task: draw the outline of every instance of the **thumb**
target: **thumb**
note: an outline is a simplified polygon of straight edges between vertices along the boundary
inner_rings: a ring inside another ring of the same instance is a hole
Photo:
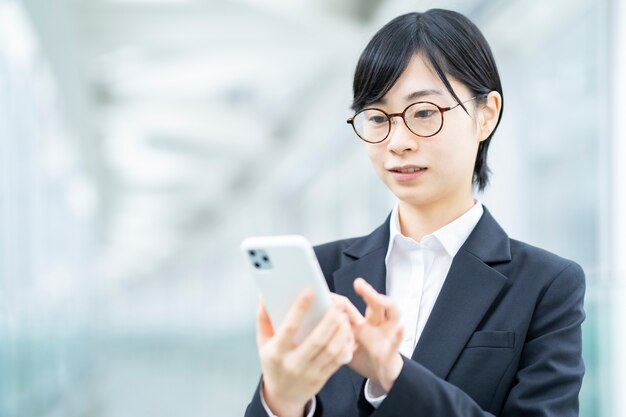
[[[260,347],[264,345],[267,341],[273,337],[275,332],[272,323],[266,310],[264,304],[263,300],[261,296],[259,296],[259,306],[257,312],[257,321],[256,325],[257,329],[257,345]]]

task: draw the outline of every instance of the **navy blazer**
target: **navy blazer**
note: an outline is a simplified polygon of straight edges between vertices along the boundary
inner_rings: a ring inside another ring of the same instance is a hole
[[[578,416],[578,397],[584,372],[582,356],[581,324],[584,319],[583,301],[585,286],[584,273],[578,264],[508,237],[485,207],[484,214],[453,260],[450,270],[427,323],[411,358],[405,358],[402,370],[385,400],[376,410],[363,398],[364,378],[345,366],[337,371],[318,394],[315,416],[402,416],[451,417],[497,416],[570,417]],[[361,276],[381,293],[385,292],[386,269],[384,260],[389,242],[389,216],[386,222],[368,236],[331,242],[314,248],[330,289],[348,297],[363,314],[366,305],[353,289],[353,280]],[[246,417],[266,417],[257,389],[245,413]]]

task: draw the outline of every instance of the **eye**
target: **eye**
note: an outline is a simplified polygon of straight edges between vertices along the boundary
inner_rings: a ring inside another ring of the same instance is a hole
[[[430,109],[419,109],[413,112],[413,116],[412,117],[416,119],[427,119],[434,116],[437,110],[428,108]]]
[[[379,124],[383,124],[387,122],[387,117],[381,114],[377,114],[373,115],[370,115],[367,119],[368,123],[377,125]]]

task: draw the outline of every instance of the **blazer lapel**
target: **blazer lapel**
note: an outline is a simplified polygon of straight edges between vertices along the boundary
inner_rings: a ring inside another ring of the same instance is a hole
[[[335,292],[346,296],[364,316],[366,306],[361,297],[356,294],[353,287],[353,282],[357,277],[361,277],[367,281],[380,293],[386,294],[386,273],[385,258],[389,237],[389,216],[386,222],[368,236],[356,240],[343,251],[342,267],[335,271],[333,275]],[[360,396],[360,391],[364,378],[351,370],[350,374],[356,395]]]
[[[412,357],[440,377],[445,379],[465,345],[496,298],[508,281],[506,277],[491,267],[495,263],[507,262],[511,260],[509,238],[485,207],[481,219],[453,260],[450,270]]]
[[[336,293],[346,296],[359,310],[363,315],[365,311],[365,304],[361,297],[356,294],[353,288],[353,282],[357,277],[361,277],[370,283],[379,293],[386,294],[386,274],[385,257],[388,245],[389,233],[389,224],[390,218],[388,217],[386,221],[369,235],[365,237],[357,239],[343,251],[342,267],[337,270],[333,273],[334,284]]]

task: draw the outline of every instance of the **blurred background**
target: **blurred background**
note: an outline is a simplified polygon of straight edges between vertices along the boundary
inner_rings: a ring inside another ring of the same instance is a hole
[[[345,121],[351,114],[351,78],[359,54],[375,31],[397,14],[437,7],[450,8],[466,14],[482,29],[493,49],[504,85],[505,107],[503,120],[491,146],[492,184],[480,197],[512,237],[538,245],[582,263],[588,278],[584,348],[587,371],[581,396],[581,417],[626,417],[626,338],[624,331],[626,284],[626,81],[626,5],[621,0],[421,0],[0,0],[0,417],[91,417],[241,416],[260,377],[254,336],[255,284],[246,273],[238,247],[242,237],[258,234],[301,233],[315,243],[367,233],[382,222],[395,201],[372,171],[363,148]]]

